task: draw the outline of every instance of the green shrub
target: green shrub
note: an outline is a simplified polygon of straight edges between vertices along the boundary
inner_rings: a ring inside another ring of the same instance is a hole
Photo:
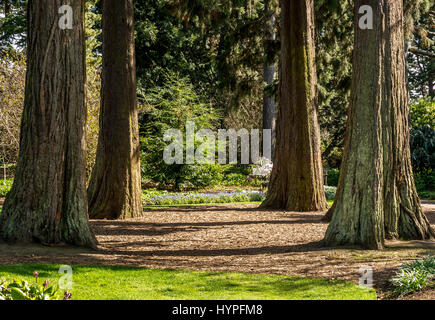
[[[198,96],[189,80],[174,74],[167,74],[164,86],[151,89],[144,98],[145,103],[140,109],[139,120],[140,126],[142,179],[152,181],[162,188],[167,189],[200,188],[217,184],[220,179],[220,169],[218,165],[188,164],[175,164],[169,165],[164,162],[163,151],[169,143],[164,141],[164,133],[171,129],[177,129],[183,132],[183,155],[186,156],[185,127],[187,121],[195,121],[195,132],[204,128],[213,129],[218,118],[214,109],[202,102]],[[202,143],[195,141],[195,149]]]
[[[236,173],[231,173],[229,174],[224,174],[220,182],[220,185],[225,186],[255,186],[255,180],[250,181],[247,175],[240,174]]]
[[[423,170],[423,171],[415,173],[414,176],[416,187],[418,191],[427,191],[425,190],[435,191],[435,170]]]
[[[213,187],[217,185],[221,180],[221,169],[219,165],[195,164],[197,165],[184,165],[181,167],[180,176],[181,178],[176,189],[188,190],[209,187]]]
[[[433,128],[435,128],[435,102],[429,98],[427,99],[421,99],[415,103],[411,104],[410,109],[410,120],[412,128],[424,127],[422,126],[428,125]]]
[[[414,172],[418,172],[426,170],[435,170],[435,130],[427,124],[425,126],[412,129],[410,135],[411,159]]]
[[[324,187],[325,191],[325,195],[327,200],[331,201],[335,199],[335,195],[337,190],[337,188],[332,186],[326,186]]]
[[[409,264],[405,264],[405,265],[401,267],[404,269],[417,269],[422,270],[430,274],[434,274],[435,276],[435,255],[430,255],[425,258],[426,259],[418,260],[417,260]]]
[[[426,189],[426,182],[423,175],[420,173],[414,173],[414,180],[417,191],[421,191]]]
[[[435,200],[435,191],[421,191],[418,193],[420,198],[426,200]]]
[[[222,171],[221,179],[219,184],[222,186],[229,186],[252,187],[258,187],[262,186],[263,182],[269,180],[265,177],[258,176],[254,177],[250,176],[253,171],[253,165],[221,165]]]
[[[435,170],[422,170],[422,171],[414,173],[414,179],[417,191],[421,199],[435,200]]]
[[[425,191],[435,191],[435,108],[435,101],[428,99],[422,99],[411,105],[410,112],[411,126],[412,128],[410,134],[411,158],[413,167],[415,174],[415,182],[418,191],[424,192],[425,198],[428,194]]]
[[[333,186],[336,187],[338,186],[339,174],[340,173],[338,169],[329,169],[328,172],[327,180],[325,184],[329,186]]]
[[[397,272],[395,277],[391,281],[395,287],[394,292],[396,295],[401,296],[414,292],[422,290],[424,287],[428,286],[429,282],[427,273],[421,270],[417,269],[402,269]]]
[[[7,193],[9,192],[12,187],[13,181],[13,179],[7,179],[6,181],[2,180],[0,182],[0,197],[6,197]]]
[[[408,264],[402,266],[391,280],[391,284],[393,285],[394,289],[393,291],[395,295],[402,296],[414,292],[419,291],[426,287],[432,286],[434,284],[435,272],[435,256],[429,256],[422,260],[416,260],[415,262]]]

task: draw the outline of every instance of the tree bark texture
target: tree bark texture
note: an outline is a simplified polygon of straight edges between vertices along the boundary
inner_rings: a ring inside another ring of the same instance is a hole
[[[318,121],[317,98],[317,80],[315,62],[314,27],[314,7],[313,0],[281,1],[281,63],[279,108],[276,123],[276,140],[273,170],[271,176],[267,198],[263,203],[262,207],[286,209],[293,211],[319,211],[327,208],[323,184],[323,172],[321,160],[320,131]]]
[[[132,0],[103,0],[103,56],[102,95],[100,119],[100,133],[95,164],[88,189],[89,209],[90,217],[97,219],[112,219],[137,217],[142,215],[140,164],[140,150],[136,88],[136,72],[134,30],[134,9]]]
[[[359,245],[378,250],[384,247],[384,239],[428,239],[435,234],[421,208],[414,182],[410,157],[408,113],[409,109],[405,76],[405,62],[403,24],[403,2],[396,0],[355,0],[355,33],[354,66],[350,107],[348,118],[344,155],[335,203],[327,214],[326,219],[332,219],[325,236],[326,245]],[[374,25],[372,30],[359,28],[358,23],[360,6],[369,4],[373,9]]]
[[[81,246],[95,247],[97,242],[90,229],[88,222],[85,177],[85,132],[86,118],[85,95],[85,56],[83,23],[84,11],[84,1],[68,1],[54,0],[48,1],[30,0],[27,7],[28,27],[27,52],[27,70],[24,108],[21,126],[20,149],[13,187],[6,198],[0,220],[0,232],[3,239],[9,242],[34,242],[46,244],[57,244],[64,243]],[[58,10],[64,4],[69,4],[73,10],[73,30],[61,30],[58,24],[60,16]]]

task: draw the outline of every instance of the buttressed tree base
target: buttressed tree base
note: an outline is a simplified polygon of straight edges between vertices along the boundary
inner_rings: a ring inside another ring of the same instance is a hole
[[[356,0],[355,5],[355,35],[354,66],[350,110],[348,120],[344,155],[335,203],[324,219],[332,219],[325,236],[325,243],[329,245],[356,244],[375,249],[383,248],[385,239],[429,239],[435,234],[421,208],[413,177],[410,154],[408,116],[409,106],[405,77],[405,64],[403,24],[403,10],[402,1],[390,0],[376,1]],[[367,4],[373,8],[373,29],[360,29],[358,9]]]
[[[9,242],[34,242],[46,244],[55,244],[66,243],[80,246],[95,247],[97,242],[88,225],[85,177],[85,130],[86,118],[85,95],[85,55],[83,21],[84,11],[84,1],[72,1],[71,7],[74,19],[72,29],[60,29],[58,12],[63,2],[59,0],[51,1],[29,1],[27,9],[28,13],[28,32],[27,69],[24,108],[21,126],[21,136],[19,156],[13,186],[6,198],[0,218],[0,233],[2,238]]]
[[[274,164],[266,200],[262,203],[262,207],[284,209],[292,211],[320,211],[328,209],[323,188],[323,172],[321,159],[320,130],[318,122],[317,99],[317,79],[315,62],[314,27],[314,4],[312,0],[296,0],[294,1],[282,1],[281,18],[281,59],[280,92],[279,106],[276,125],[276,142],[274,156]]]

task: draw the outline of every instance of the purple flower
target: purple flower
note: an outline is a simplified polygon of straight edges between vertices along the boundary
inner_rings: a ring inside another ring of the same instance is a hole
[[[49,281],[47,280],[45,280],[43,284],[43,287],[47,287],[49,285]]]
[[[38,278],[39,274],[37,271],[34,271],[33,276],[36,278]]]
[[[64,300],[70,300],[72,296],[72,293],[71,293],[67,291],[65,291],[64,294]]]

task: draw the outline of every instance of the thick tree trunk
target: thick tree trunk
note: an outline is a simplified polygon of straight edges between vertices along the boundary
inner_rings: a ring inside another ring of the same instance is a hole
[[[95,247],[97,242],[88,225],[85,179],[85,129],[86,119],[85,96],[85,59],[83,21],[84,1],[72,1],[73,15],[73,30],[61,30],[58,25],[59,17],[58,11],[65,1],[57,0],[46,1],[32,0],[28,2],[27,70],[24,109],[21,126],[21,136],[19,157],[13,186],[5,201],[0,220],[0,232],[3,239],[9,242],[35,242],[47,244],[65,243],[82,246]]]
[[[276,69],[274,62],[269,61],[268,53],[267,51],[269,47],[268,43],[275,41],[275,35],[274,28],[275,18],[274,14],[270,10],[270,0],[265,2],[265,11],[269,21],[266,25],[265,30],[265,51],[264,74],[264,81],[267,86],[273,85]],[[272,130],[272,158],[273,160],[274,148],[274,142],[273,144],[275,133],[274,135],[275,127],[275,101],[274,97],[270,95],[265,91],[263,95],[263,129],[267,129]]]
[[[315,63],[314,28],[314,9],[313,0],[297,0],[293,1],[282,1],[281,17],[281,58],[280,95],[276,127],[276,143],[273,169],[267,197],[263,203],[262,207],[278,208],[296,211],[312,211],[325,210],[327,206],[323,185],[323,172],[321,160],[320,135],[317,106],[317,94],[316,90],[317,82]]]
[[[405,66],[402,1],[392,0],[355,0],[355,36],[354,65],[351,101],[347,129],[344,155],[335,203],[326,216],[333,217],[325,236],[326,245],[360,245],[370,248],[378,249],[384,247],[384,239],[427,239],[435,235],[422,211],[414,183],[410,158],[408,112],[408,102],[405,78]],[[373,9],[374,15],[374,30],[361,30],[358,26],[358,8],[368,3]]]
[[[138,217],[142,215],[140,165],[140,154],[136,89],[136,73],[134,31],[134,9],[132,0],[104,0],[103,5],[103,63],[102,86],[102,97],[100,121],[100,133],[95,164],[88,189],[89,209],[90,217],[97,219],[112,219]]]

